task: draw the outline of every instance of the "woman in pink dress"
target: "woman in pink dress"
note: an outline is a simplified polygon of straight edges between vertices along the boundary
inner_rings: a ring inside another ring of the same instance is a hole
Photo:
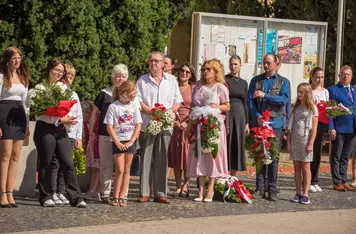
[[[184,63],[180,68],[178,74],[178,79],[180,91],[183,97],[183,101],[180,106],[176,120],[174,123],[174,128],[168,152],[168,166],[174,169],[174,173],[176,182],[176,188],[174,192],[173,191],[173,196],[189,196],[188,184],[189,182],[189,177],[186,176],[186,168],[188,156],[189,148],[189,143],[186,141],[187,129],[192,101],[192,93],[196,80],[195,72],[194,69],[190,63]],[[184,181],[183,186],[181,185],[182,179],[182,173],[184,169]]]
[[[195,144],[190,145],[187,169],[187,176],[194,177],[198,177],[199,189],[198,197],[194,199],[194,201],[201,202],[212,202],[214,190],[214,179],[223,176],[228,175],[227,160],[227,155],[226,132],[224,121],[220,121],[220,137],[218,147],[218,153],[215,159],[212,157],[211,153],[202,153],[201,163],[197,166],[197,160],[194,149],[195,148]],[[204,61],[201,71],[201,78],[200,83],[193,90],[193,106],[197,106],[200,107],[208,105],[214,108],[218,108],[222,112],[226,112],[230,110],[229,94],[228,90],[224,84],[225,83],[223,69],[220,61],[216,59]],[[209,184],[204,198],[205,186],[205,176],[209,176]],[[207,93],[213,94],[213,98],[209,97],[207,101]]]

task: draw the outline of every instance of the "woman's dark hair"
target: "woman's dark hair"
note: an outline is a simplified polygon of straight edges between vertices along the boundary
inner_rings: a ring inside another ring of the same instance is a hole
[[[234,55],[230,57],[229,62],[230,64],[232,60],[235,59],[239,60],[239,61],[241,65],[241,60],[240,56],[236,55]]]
[[[43,79],[49,79],[49,75],[52,70],[57,66],[60,64],[62,64],[64,68],[64,72],[62,76],[59,80],[60,81],[67,84],[68,82],[67,78],[66,77],[66,70],[63,62],[58,58],[53,58],[48,64],[44,72]]]
[[[310,75],[309,84],[313,83],[312,82],[312,78],[317,72],[322,71],[323,71],[323,69],[319,67],[315,67],[310,71]]]
[[[170,59],[172,65],[175,65],[175,60],[172,56],[168,55],[167,55],[164,57]]]
[[[189,84],[192,85],[196,84],[196,79],[195,70],[193,66],[188,62],[186,62],[182,64],[179,69],[178,74],[178,83],[180,83],[180,75],[181,71],[184,66],[188,67],[191,73],[191,76],[188,81]]]
[[[12,79],[12,73],[10,70],[9,63],[11,59],[16,53],[20,55],[22,58],[22,54],[20,50],[16,47],[12,46],[13,47],[8,47],[4,52],[2,57],[0,61],[0,71],[4,76],[4,87],[9,88],[13,87],[12,86],[11,77]],[[21,83],[26,87],[28,87],[30,78],[30,74],[26,66],[21,59],[21,62],[19,68],[17,69],[17,73],[19,77]]]

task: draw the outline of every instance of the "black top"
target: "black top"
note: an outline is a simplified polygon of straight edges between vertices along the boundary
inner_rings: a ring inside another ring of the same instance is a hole
[[[247,124],[248,122],[248,107],[247,102],[248,86],[247,82],[243,79],[238,77],[235,77],[230,74],[229,74],[225,76],[226,78],[226,82],[228,86],[229,92],[229,96],[231,105],[236,102],[240,102],[243,106],[245,116],[245,120]]]
[[[101,91],[96,98],[94,104],[99,110],[100,112],[100,120],[98,130],[98,135],[110,136],[106,128],[106,124],[104,124],[104,120],[108,109],[110,104],[112,103],[112,90],[111,88],[107,88],[102,90]]]

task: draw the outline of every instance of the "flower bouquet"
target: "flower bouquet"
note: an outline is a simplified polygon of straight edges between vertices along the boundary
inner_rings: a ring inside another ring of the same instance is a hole
[[[249,152],[249,157],[253,159],[256,167],[256,172],[260,172],[264,165],[268,165],[268,164],[272,163],[273,159],[279,158],[278,141],[275,134],[274,135],[273,129],[269,126],[270,122],[269,123],[270,115],[270,110],[266,110],[266,111],[262,113],[263,121],[263,126],[258,126],[251,129],[251,133],[246,137],[245,142],[245,149]]]
[[[192,121],[192,126],[191,131],[188,138],[189,143],[191,144],[195,142],[195,155],[197,158],[200,152],[205,153],[211,153],[213,158],[215,159],[217,155],[218,151],[218,146],[220,134],[220,122],[222,122],[224,118],[221,114],[221,111],[217,108],[213,108],[210,106],[205,106],[201,107],[194,107],[191,112],[190,117]]]
[[[74,164],[74,167],[77,175],[81,175],[86,173],[86,156],[83,148],[79,149],[75,149],[72,155]]]
[[[316,105],[318,109],[318,115],[323,117],[319,117],[319,121],[321,119],[323,123],[329,123],[328,117],[331,118],[335,118],[339,116],[352,114],[354,112],[348,108],[346,108],[342,103],[336,104],[338,103],[334,100],[331,100],[327,101],[321,101]]]
[[[145,134],[152,135],[156,135],[162,131],[162,130],[167,129],[173,127],[173,121],[174,123],[176,113],[172,110],[170,109],[166,109],[162,104],[156,103],[155,103],[153,108],[151,110],[151,119],[148,125],[145,130]]]
[[[66,115],[70,112],[71,107],[78,101],[74,100],[71,100],[72,95],[72,91],[66,87],[63,83],[59,82],[51,86],[48,82],[44,81],[43,83],[35,86],[35,88],[29,91],[28,105],[30,109],[30,114],[31,118],[42,115],[55,116],[62,117]]]
[[[254,192],[254,187],[251,185],[244,185],[243,182],[236,177],[230,176],[229,176],[225,178],[221,178],[217,179],[215,184],[214,185],[214,199],[219,200],[221,200],[225,202],[246,203],[252,204],[254,201],[251,194]]]

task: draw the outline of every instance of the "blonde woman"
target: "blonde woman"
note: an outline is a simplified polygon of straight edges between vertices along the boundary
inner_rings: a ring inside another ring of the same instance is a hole
[[[188,158],[187,172],[187,176],[192,177],[198,177],[199,189],[198,197],[193,200],[199,202],[212,202],[214,191],[213,192],[215,178],[224,176],[228,174],[227,161],[227,154],[226,133],[225,124],[220,121],[220,134],[218,154],[214,160],[211,154],[212,153],[204,154],[199,165],[197,167],[197,158],[195,157],[194,146],[191,145]],[[201,70],[201,79],[199,84],[193,89],[192,101],[192,106],[199,106],[199,107],[208,105],[214,108],[218,108],[222,112],[226,112],[230,110],[229,94],[228,90],[224,84],[225,82],[223,70],[220,61],[216,59],[204,61]],[[204,94],[206,92],[212,92],[216,98],[212,102],[208,103]],[[205,177],[209,176],[209,183],[205,196]]]

